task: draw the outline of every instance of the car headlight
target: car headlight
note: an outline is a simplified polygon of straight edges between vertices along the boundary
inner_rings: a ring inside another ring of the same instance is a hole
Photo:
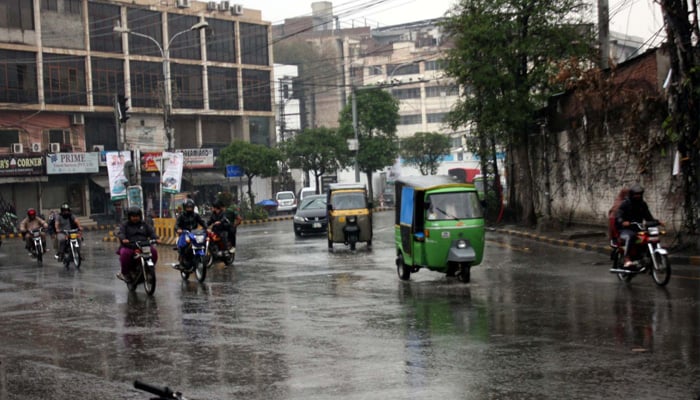
[[[295,215],[293,218],[294,222],[305,222],[305,218],[300,216]]]

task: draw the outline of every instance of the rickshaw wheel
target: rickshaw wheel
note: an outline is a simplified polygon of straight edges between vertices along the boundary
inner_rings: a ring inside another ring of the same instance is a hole
[[[471,266],[469,264],[465,263],[464,264],[460,264],[459,269],[459,278],[461,282],[465,283],[469,283],[470,281],[470,270]]]
[[[398,275],[401,280],[408,280],[410,279],[411,271],[409,267],[405,264],[402,254],[398,254],[397,259],[396,257],[397,273]]]

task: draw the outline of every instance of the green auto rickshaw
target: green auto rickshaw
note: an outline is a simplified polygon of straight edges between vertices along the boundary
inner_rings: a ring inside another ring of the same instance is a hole
[[[422,268],[445,273],[449,276],[457,276],[463,282],[470,282],[470,268],[481,263],[483,256],[485,237],[485,224],[483,216],[483,207],[475,187],[471,184],[459,183],[449,176],[416,176],[396,179],[395,240],[397,251],[396,265],[399,278],[407,281],[412,273],[416,273]]]

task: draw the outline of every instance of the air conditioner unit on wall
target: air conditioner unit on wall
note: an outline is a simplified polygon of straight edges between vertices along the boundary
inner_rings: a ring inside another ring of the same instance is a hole
[[[72,114],[71,117],[71,124],[74,125],[84,125],[84,115],[82,114]]]
[[[57,153],[61,152],[61,143],[55,142],[52,143],[51,142],[49,147],[50,153]]]
[[[93,152],[100,152],[104,151],[104,145],[94,145],[93,148]]]
[[[209,1],[207,4],[207,10],[211,11],[216,10],[217,10],[217,3],[214,1]]]
[[[240,4],[233,4],[230,9],[231,15],[238,16],[243,15],[243,6]]]
[[[40,142],[35,142],[31,143],[31,152],[35,153],[39,153],[42,151],[42,147]]]
[[[19,154],[19,153],[23,153],[23,145],[20,143],[12,143],[12,153]]]
[[[189,8],[190,6],[190,1],[188,0],[177,0],[177,7],[180,8]]]
[[[230,2],[228,1],[221,1],[218,5],[218,10],[221,11],[225,11],[229,10],[230,6]]]

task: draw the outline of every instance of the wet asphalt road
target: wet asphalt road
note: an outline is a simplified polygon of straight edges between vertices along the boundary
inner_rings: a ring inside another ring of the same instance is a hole
[[[375,240],[371,252],[362,244],[354,254],[340,246],[328,253],[325,237],[295,239],[289,221],[243,227],[239,232],[237,260],[233,268],[213,267],[204,284],[183,281],[169,265],[175,252],[161,245],[155,297],[146,296],[141,287],[133,294],[113,276],[118,269],[114,243],[100,242],[102,234],[89,233],[86,242],[87,259],[81,271],[67,270],[51,259],[40,267],[23,252],[19,240],[7,240],[0,249],[0,399],[148,399],[149,395],[131,388],[134,378],[177,389],[194,399],[587,399],[695,399],[700,392],[699,268],[678,266],[666,290],[656,288],[649,276],[639,276],[626,285],[607,272],[608,262],[602,255],[488,233],[485,262],[472,270],[472,282],[467,285],[427,269],[412,275],[409,282],[400,282],[395,272],[392,213],[378,213],[375,218]]]

